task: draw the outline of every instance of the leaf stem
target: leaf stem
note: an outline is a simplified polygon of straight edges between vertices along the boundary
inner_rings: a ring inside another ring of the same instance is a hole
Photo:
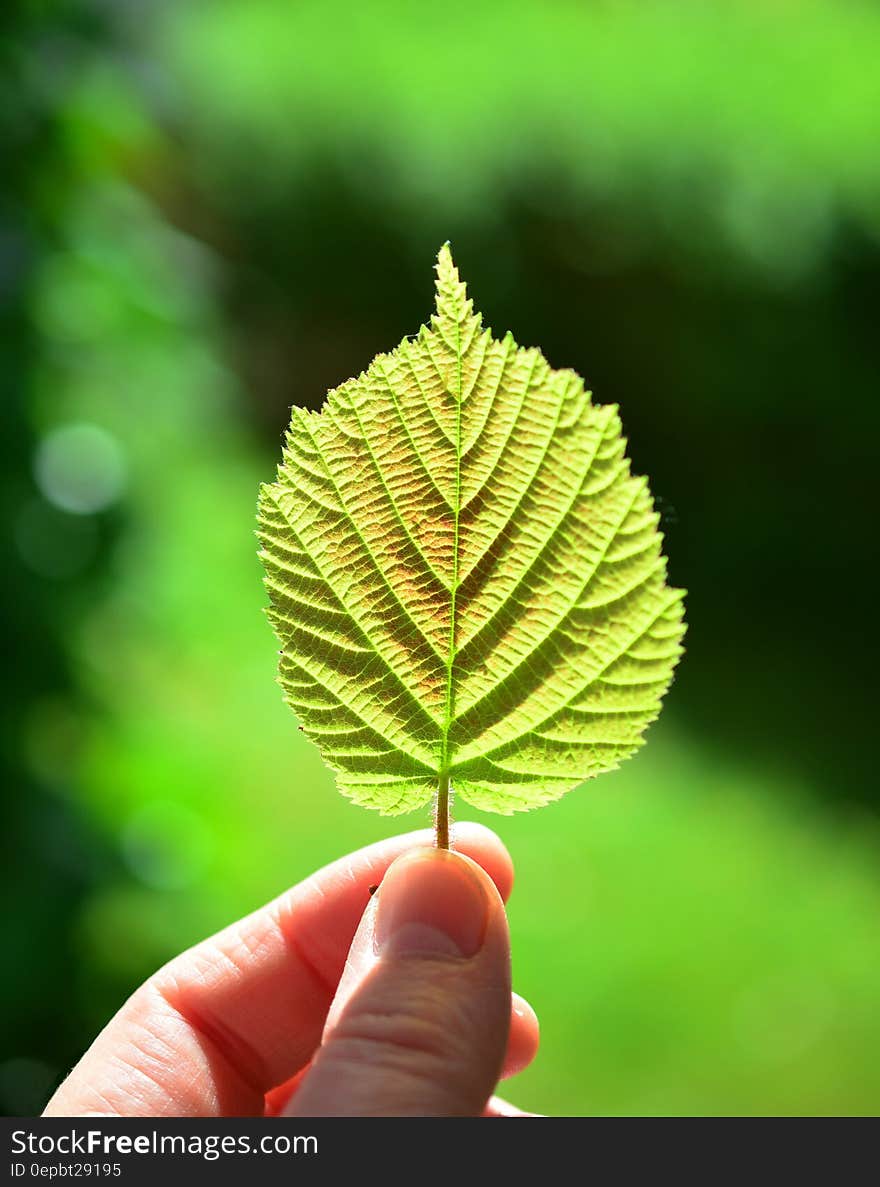
[[[450,849],[450,837],[449,833],[450,819],[449,807],[450,795],[450,786],[449,771],[440,773],[436,798],[434,823],[435,829],[435,847],[439,849]]]

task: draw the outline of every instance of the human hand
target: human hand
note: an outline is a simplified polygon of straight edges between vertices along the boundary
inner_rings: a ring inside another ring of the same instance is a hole
[[[45,1116],[480,1115],[517,1115],[517,1110],[492,1096],[498,1078],[525,1068],[538,1049],[538,1024],[531,1007],[511,992],[508,930],[503,904],[512,886],[512,861],[497,837],[482,826],[463,824],[456,829],[456,853],[433,850],[429,831],[397,837],[363,849],[326,867],[258,911],[171,961],[139,988],[106,1027],[49,1102]]]

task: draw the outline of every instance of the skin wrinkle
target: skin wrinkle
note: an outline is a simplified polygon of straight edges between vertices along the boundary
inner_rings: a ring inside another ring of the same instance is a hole
[[[110,1094],[100,1086],[96,1085],[91,1087],[90,1094],[105,1106],[103,1109],[96,1109],[83,1112],[87,1116],[103,1116],[109,1113],[113,1114],[122,1113],[112,1099]],[[120,1089],[114,1089],[123,1092],[126,1090]]]
[[[333,984],[318,967],[304,946],[298,943],[293,933],[285,936],[285,942],[305,970],[312,975],[319,989],[326,999],[328,1009],[335,992]]]
[[[192,1111],[191,1103],[199,1095],[192,1090],[200,1085],[199,1063],[194,1064],[188,1077],[170,1093],[167,1078],[167,1068],[180,1061],[185,1042],[175,1041],[163,1032],[169,1021],[179,1030],[182,1020],[161,1010],[148,1012],[143,1018],[138,1017],[129,1032],[125,1051],[114,1060],[120,1069],[119,1090],[139,1102],[138,1114],[152,1108],[157,1097],[167,1105],[162,1111],[168,1113],[167,1103],[175,1104],[174,1112],[190,1115]],[[195,1034],[183,1036],[196,1039],[196,1048],[201,1053]],[[158,1043],[161,1054],[155,1049]]]
[[[409,1091],[399,1092],[406,1111],[419,1110],[419,1102],[427,1090],[435,1097],[438,1086],[442,1088],[453,1112],[480,1113],[491,1093],[490,1077],[493,1085],[499,1078],[504,1048],[500,1044],[497,1071],[486,1077],[487,1088],[484,1094],[473,1088],[471,1075],[473,1026],[469,1024],[468,1015],[474,1012],[475,1000],[463,1008],[460,1002],[448,1008],[457,999],[434,984],[421,982],[427,971],[421,969],[414,973],[415,986],[411,986],[405,1004],[395,999],[391,1008],[382,1005],[381,1000],[342,1018],[332,1033],[332,1041],[319,1052],[314,1063],[333,1075],[334,1064],[343,1078],[356,1066],[368,1066],[397,1081],[402,1077],[409,1085]],[[437,961],[433,963],[429,978],[438,973]],[[360,992],[369,994],[370,986],[365,984]]]
[[[393,1093],[385,1092],[382,1115],[400,1116],[424,1114],[419,1104],[420,1094],[424,1089],[425,1079],[423,1072],[407,1064],[394,1068]],[[359,1045],[341,1046],[327,1053],[322,1060],[323,1070],[332,1075],[335,1063],[339,1065],[340,1081],[345,1076],[353,1060],[371,1061],[379,1045],[363,1043]],[[368,1085],[356,1089],[347,1109],[338,1115],[345,1115],[351,1111],[362,1116],[379,1115],[375,1110],[375,1101]],[[469,1114],[472,1110],[463,1110],[456,1102],[443,1112],[455,1115],[461,1110]],[[392,1070],[386,1061],[383,1070]],[[386,1054],[389,1049],[385,1044],[383,1049]],[[352,1111],[350,1105],[356,1106]]]
[[[188,1001],[186,988],[176,1002],[169,997],[167,991],[157,988],[169,1008],[173,1010],[188,1029],[199,1046],[209,1044],[212,1049],[243,1084],[250,1094],[261,1101],[266,1092],[273,1086],[263,1060],[241,1035],[226,1026],[204,1006],[196,1004],[195,1000]],[[205,1051],[206,1057],[210,1064],[210,1052]]]
[[[359,1014],[355,1024],[340,1026],[335,1034],[332,1055],[342,1060],[343,1064],[368,1063],[374,1067],[394,1063],[396,1055],[402,1058],[402,1066],[406,1071],[411,1068],[413,1054],[419,1056],[418,1073],[421,1078],[435,1078],[447,1068],[449,1045],[443,1033],[433,1026],[410,1018],[402,1019],[398,1013],[379,1011]]]
[[[333,1030],[334,1043],[383,1043],[399,1048],[410,1056],[415,1052],[443,1067],[451,1063],[454,1055],[458,1063],[465,1054],[468,1015],[472,1008],[459,1003],[442,987],[429,984],[412,987],[404,1007],[396,1001],[393,1008],[384,1007],[381,1000],[367,1010],[359,1010],[352,1019],[344,1017]]]

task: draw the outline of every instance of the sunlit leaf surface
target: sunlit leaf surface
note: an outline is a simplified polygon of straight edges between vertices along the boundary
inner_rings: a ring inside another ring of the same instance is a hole
[[[349,797],[387,813],[408,811],[428,801],[442,780],[476,807],[507,813],[547,802],[631,755],[657,713],[682,645],[682,592],[666,585],[660,533],[645,479],[631,476],[616,406],[595,405],[574,371],[552,369],[539,350],[519,348],[509,333],[499,340],[483,327],[445,246],[438,256],[436,312],[427,328],[330,393],[320,414],[295,407],[277,480],[261,489],[259,527],[273,624],[283,646],[279,674],[286,698]]]

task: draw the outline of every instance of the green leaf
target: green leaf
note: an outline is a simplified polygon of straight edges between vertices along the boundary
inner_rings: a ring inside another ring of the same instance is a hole
[[[632,754],[656,714],[682,648],[682,591],[670,588],[647,481],[630,475],[616,406],[594,405],[574,371],[552,370],[538,349],[520,349],[510,334],[499,340],[483,328],[445,245],[438,256],[436,311],[429,327],[373,361],[367,371],[330,392],[320,414],[294,407],[277,481],[261,488],[258,525],[271,607],[268,614],[283,647],[279,677],[286,699],[349,798],[388,814],[413,810],[449,786],[477,808],[507,813],[545,803]]]

